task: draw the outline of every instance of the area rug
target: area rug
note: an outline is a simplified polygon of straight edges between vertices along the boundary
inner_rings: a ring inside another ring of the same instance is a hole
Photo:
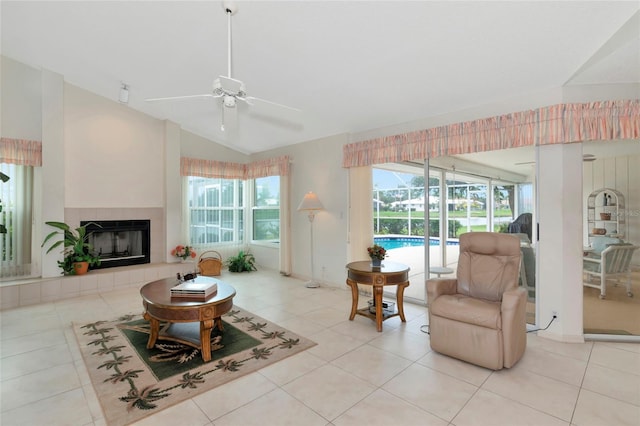
[[[126,425],[158,412],[163,409],[312,347],[315,343],[275,324],[234,306],[232,310],[222,317],[224,331],[213,330],[211,336],[211,361],[204,363],[199,349],[166,339],[158,340],[154,348],[147,350],[146,345],[149,335],[149,323],[139,315],[127,315],[112,321],[99,321],[86,324],[74,324],[74,330],[93,385],[103,410],[108,425]],[[199,323],[189,323],[197,334]]]

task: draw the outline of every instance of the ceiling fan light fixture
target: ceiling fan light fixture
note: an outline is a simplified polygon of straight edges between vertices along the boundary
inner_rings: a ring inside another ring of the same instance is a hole
[[[223,99],[224,99],[224,106],[228,108],[235,108],[236,104],[236,98],[233,96],[229,95],[225,95]]]

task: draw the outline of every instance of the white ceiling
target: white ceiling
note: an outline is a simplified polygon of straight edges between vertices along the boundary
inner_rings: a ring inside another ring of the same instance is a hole
[[[233,47],[232,76],[243,81],[249,95],[302,109],[302,113],[294,116],[240,104],[237,131],[221,132],[221,100],[212,98],[150,103],[145,98],[209,93],[214,78],[227,74],[227,19],[220,1],[103,1],[36,1],[1,1],[2,54],[29,65],[61,73],[67,82],[117,101],[121,81],[130,86],[129,106],[158,118],[175,121],[185,129],[248,154],[342,133],[354,133],[426,118],[570,84],[640,83],[640,3],[636,1],[559,1],[555,2],[357,1],[241,1],[232,19]]]

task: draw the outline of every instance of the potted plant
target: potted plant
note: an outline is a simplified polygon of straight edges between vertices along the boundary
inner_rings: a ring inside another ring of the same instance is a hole
[[[381,267],[381,262],[386,256],[386,249],[379,245],[374,243],[374,244],[366,249],[372,262],[372,267]]]
[[[5,174],[0,172],[0,181],[2,182],[6,182],[11,178]],[[0,223],[0,233],[4,234],[7,233],[7,230],[4,224]],[[0,213],[2,212],[2,208],[1,199],[0,202]]]
[[[182,262],[184,262],[189,258],[196,258],[196,253],[193,247],[188,245],[178,245],[171,251],[171,255],[181,259]]]
[[[50,221],[44,223],[57,229],[46,236],[41,247],[60,234],[64,238],[53,243],[46,253],[50,253],[53,249],[62,245],[64,257],[63,261],[58,261],[58,265],[63,271],[64,275],[80,275],[86,273],[89,267],[100,265],[100,257],[94,252],[93,248],[88,242],[88,238],[91,233],[87,233],[86,227],[90,224],[83,225],[73,229],[65,223],[61,222]]]
[[[227,259],[226,263],[230,272],[245,272],[256,271],[255,263],[255,259],[253,255],[247,252],[240,250],[238,254]]]

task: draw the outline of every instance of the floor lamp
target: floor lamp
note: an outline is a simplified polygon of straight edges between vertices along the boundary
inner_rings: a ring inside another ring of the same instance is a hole
[[[310,191],[306,194],[298,207],[298,211],[308,211],[308,217],[310,224],[310,252],[311,274],[311,279],[304,285],[308,288],[316,288],[320,286],[318,282],[315,281],[314,270],[314,252],[313,229],[313,223],[316,212],[323,209],[323,206],[316,194]]]

